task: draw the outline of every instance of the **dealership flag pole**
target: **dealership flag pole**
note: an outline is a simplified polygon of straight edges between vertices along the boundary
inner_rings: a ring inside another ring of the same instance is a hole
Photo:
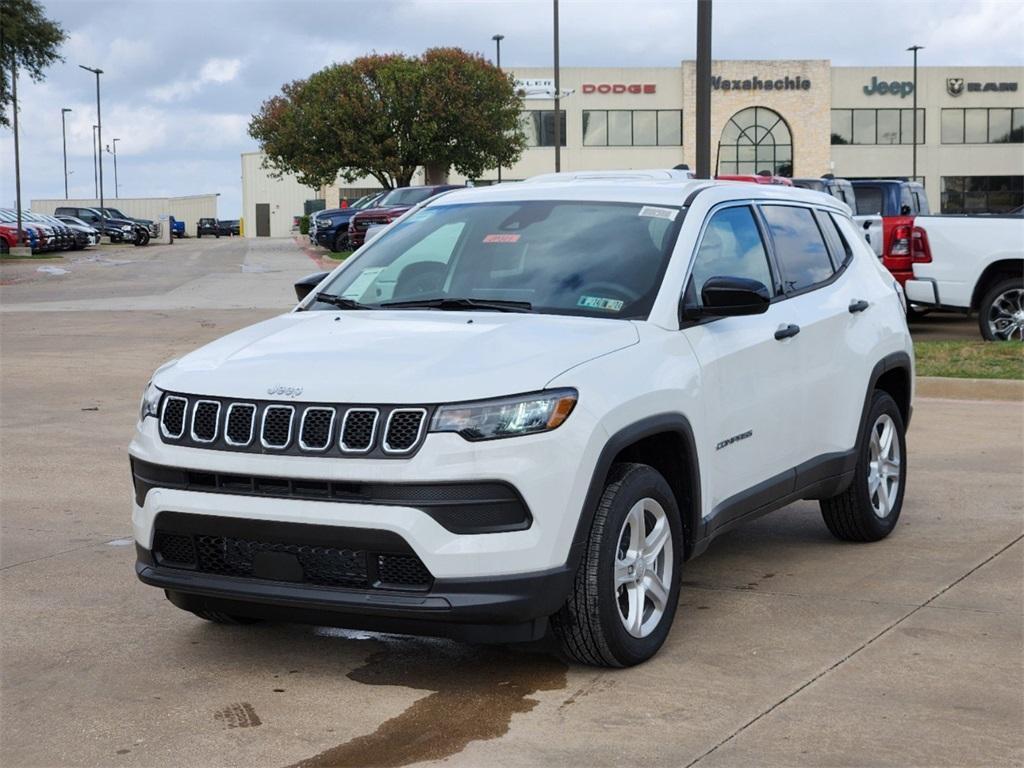
[[[913,102],[912,123],[913,127],[912,134],[912,179],[917,181],[917,147],[918,143],[917,122],[918,113],[917,108],[917,92],[918,88],[917,77],[917,67],[918,51],[924,47],[916,44],[906,50],[913,52]]]
[[[696,177],[706,179],[711,178],[710,158],[711,102],[712,0],[697,0],[697,47],[696,72],[696,122],[695,131]]]
[[[560,153],[561,143],[560,98],[561,94],[560,87],[559,44],[559,11],[558,0],[553,0],[553,9],[554,17],[553,21],[554,37],[554,131],[555,157],[555,172],[560,172]]]

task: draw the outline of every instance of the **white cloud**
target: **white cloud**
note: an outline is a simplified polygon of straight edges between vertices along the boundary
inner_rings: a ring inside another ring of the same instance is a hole
[[[200,92],[206,86],[210,84],[222,84],[230,82],[237,78],[242,66],[241,60],[236,58],[210,58],[202,65],[196,77],[187,79],[182,79],[149,90],[149,96],[155,101],[165,103],[184,100],[191,96]]]

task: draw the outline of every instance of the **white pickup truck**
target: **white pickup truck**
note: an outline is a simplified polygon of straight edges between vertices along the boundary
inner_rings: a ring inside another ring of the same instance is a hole
[[[980,332],[986,340],[1024,340],[1024,217],[1018,214],[1004,216],[992,215],[970,216],[919,216],[915,218],[912,240],[913,278],[906,281],[904,289],[908,302],[924,306],[978,312]]]

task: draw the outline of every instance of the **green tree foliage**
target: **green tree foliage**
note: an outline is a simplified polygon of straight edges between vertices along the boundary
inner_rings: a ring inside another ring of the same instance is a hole
[[[349,182],[371,175],[385,187],[407,186],[418,166],[456,171],[471,178],[481,176],[486,169],[514,164],[526,145],[520,122],[521,98],[516,94],[512,78],[479,56],[454,48],[436,48],[416,58],[398,54],[363,56],[348,63],[331,65],[307,78],[285,85],[280,93],[264,102],[249,124],[249,134],[260,143],[272,171],[294,173],[301,183],[317,188],[332,183],[339,174]]]
[[[9,110],[12,98],[10,77],[15,63],[19,71],[27,72],[35,82],[44,80],[44,69],[63,58],[57,52],[67,36],[60,25],[46,18],[40,4],[34,0],[0,0],[0,126],[7,127],[10,123]]]

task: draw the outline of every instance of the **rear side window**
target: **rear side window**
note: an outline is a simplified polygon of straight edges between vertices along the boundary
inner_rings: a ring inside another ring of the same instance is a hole
[[[856,211],[858,215],[873,215],[880,214],[884,215],[883,210],[883,192],[881,188],[876,186],[858,186],[856,189]]]
[[[834,215],[819,210],[817,214],[818,221],[832,249],[833,259],[837,270],[843,266],[852,256],[852,249],[835,220]]]
[[[823,235],[816,222],[813,212],[808,208],[780,205],[766,205],[762,208],[775,248],[776,259],[782,274],[783,284],[787,293],[804,290],[829,279],[834,271]]]

